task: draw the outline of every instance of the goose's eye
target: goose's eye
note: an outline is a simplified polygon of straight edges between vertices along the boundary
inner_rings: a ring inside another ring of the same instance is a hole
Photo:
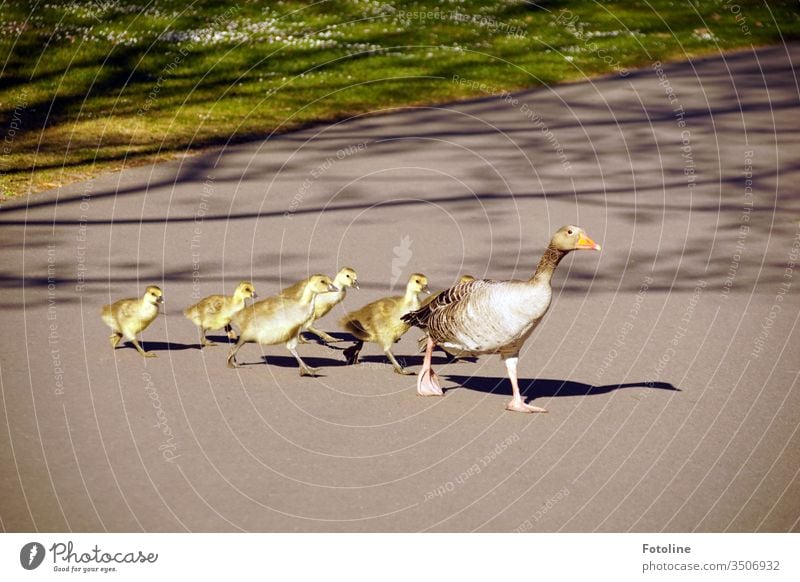
[[[572,235],[573,233],[574,232],[570,229],[569,231],[568,229],[568,235]]]

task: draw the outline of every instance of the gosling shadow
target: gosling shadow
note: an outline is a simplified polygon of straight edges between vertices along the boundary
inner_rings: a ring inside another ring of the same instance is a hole
[[[413,366],[421,366],[423,362],[424,356],[420,355],[402,355],[394,354],[399,363],[405,368]],[[380,363],[390,365],[392,365],[385,355],[380,354],[378,355],[362,355],[359,357],[359,361],[365,363]],[[452,362],[448,359],[436,356],[432,356],[432,364],[437,365],[443,365]]]
[[[670,383],[654,381],[647,381],[602,385],[598,386],[574,381],[553,379],[519,379],[520,390],[522,395],[530,398],[586,396],[606,394],[620,389],[631,388],[642,388],[675,391],[682,391]],[[494,377],[451,375],[443,375],[447,380],[459,385],[444,389],[447,391],[462,388],[488,393],[511,394],[511,386],[507,377]]]
[[[243,363],[241,365],[258,365],[263,364],[286,368],[299,368],[298,364],[294,357],[290,356],[262,355],[259,362]],[[304,355],[303,360],[308,366],[316,368],[339,367],[346,365],[345,361],[322,357],[305,357]]]
[[[236,340],[232,340],[225,335],[217,335],[213,336],[209,335],[205,335],[207,339],[216,343],[220,345],[228,345],[232,346],[236,344]]]
[[[150,341],[139,341],[140,345],[146,352],[173,351],[179,351],[191,349],[196,349],[200,347],[199,343],[195,344],[184,344],[172,342]],[[115,350],[126,349],[136,350],[135,346],[130,342],[125,342],[117,346]]]

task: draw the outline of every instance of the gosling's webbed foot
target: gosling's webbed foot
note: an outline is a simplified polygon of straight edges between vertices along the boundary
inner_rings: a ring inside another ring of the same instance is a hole
[[[342,339],[338,339],[324,332],[317,330],[313,332],[318,337],[325,343],[327,344],[331,343],[335,343],[345,341]]]
[[[112,348],[116,348],[120,341],[122,337],[121,334],[115,333],[109,337],[109,339],[110,343],[112,347]]]
[[[201,347],[212,346],[214,346],[219,345],[216,342],[209,340],[206,339],[201,345]]]
[[[403,367],[399,367],[401,368],[394,368],[394,372],[398,374],[405,375],[415,375],[415,372],[414,372]]]
[[[545,413],[549,412],[546,409],[526,404],[522,400],[518,400],[512,399],[506,406],[506,410],[517,412],[526,413]]]
[[[301,366],[299,372],[301,377],[316,377],[320,371],[320,368],[311,367],[307,366]]]
[[[157,357],[157,354],[150,352],[145,351],[141,346],[139,342],[134,338],[131,342],[132,344],[141,355],[146,358],[152,358]]]
[[[234,359],[236,358],[228,358],[227,363],[227,367],[232,368],[241,368],[241,365]]]
[[[418,377],[417,388],[418,394],[422,396],[443,396],[444,393],[439,383],[439,377],[432,369],[421,371]]]

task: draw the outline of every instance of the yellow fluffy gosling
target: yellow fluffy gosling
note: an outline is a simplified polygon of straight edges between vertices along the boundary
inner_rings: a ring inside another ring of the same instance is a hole
[[[263,345],[271,345],[283,343],[299,364],[301,376],[314,376],[319,370],[306,365],[296,351],[300,331],[313,319],[315,300],[319,294],[339,291],[328,276],[322,275],[314,275],[308,280],[300,299],[291,299],[280,296],[271,297],[243,309],[233,318],[233,322],[240,330],[239,339],[228,355],[227,363],[229,367],[239,367],[236,361],[236,354],[245,343],[254,342]]]
[[[407,284],[405,295],[380,299],[369,304],[356,311],[350,313],[341,320],[341,325],[357,339],[356,343],[344,351],[348,364],[356,364],[364,342],[374,342],[379,344],[398,374],[414,374],[400,365],[391,350],[392,345],[411,327],[402,321],[401,317],[420,308],[419,293],[424,292],[429,293],[428,281],[424,274],[414,273],[410,278]]]
[[[141,299],[131,298],[123,299],[102,307],[101,315],[103,320],[112,330],[112,334],[109,339],[114,349],[123,337],[132,343],[140,354],[145,357],[157,357],[155,353],[145,352],[135,337],[150,325],[159,313],[159,306],[163,301],[163,292],[158,286],[148,286],[144,295]]]
[[[313,317],[306,328],[301,333],[306,330],[320,338],[326,343],[330,343],[343,341],[313,327],[314,322],[329,313],[334,306],[345,299],[348,287],[359,288],[356,270],[345,266],[337,274],[333,283],[339,290],[335,292],[326,293],[318,296],[315,302],[314,313]],[[288,288],[281,291],[280,295],[290,299],[300,299],[309,279],[305,279]],[[301,334],[300,343],[306,343]]]
[[[231,319],[245,307],[245,298],[257,298],[253,284],[248,281],[243,281],[238,284],[233,296],[217,295],[208,296],[196,304],[186,308],[183,312],[185,316],[200,328],[200,341],[201,347],[217,345],[216,343],[207,339],[205,335],[207,331],[223,329],[227,332],[229,338],[233,339],[237,338],[230,325]]]

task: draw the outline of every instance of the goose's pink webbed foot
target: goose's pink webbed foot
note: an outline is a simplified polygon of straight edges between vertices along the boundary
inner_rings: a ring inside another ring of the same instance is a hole
[[[427,341],[427,345],[422,370],[418,373],[417,388],[418,394],[422,396],[443,396],[444,394],[439,382],[438,375],[432,370],[432,354],[434,346],[433,340],[429,337]]]
[[[418,376],[417,387],[418,394],[422,396],[443,396],[444,394],[439,382],[438,376],[431,368],[421,370]]]

